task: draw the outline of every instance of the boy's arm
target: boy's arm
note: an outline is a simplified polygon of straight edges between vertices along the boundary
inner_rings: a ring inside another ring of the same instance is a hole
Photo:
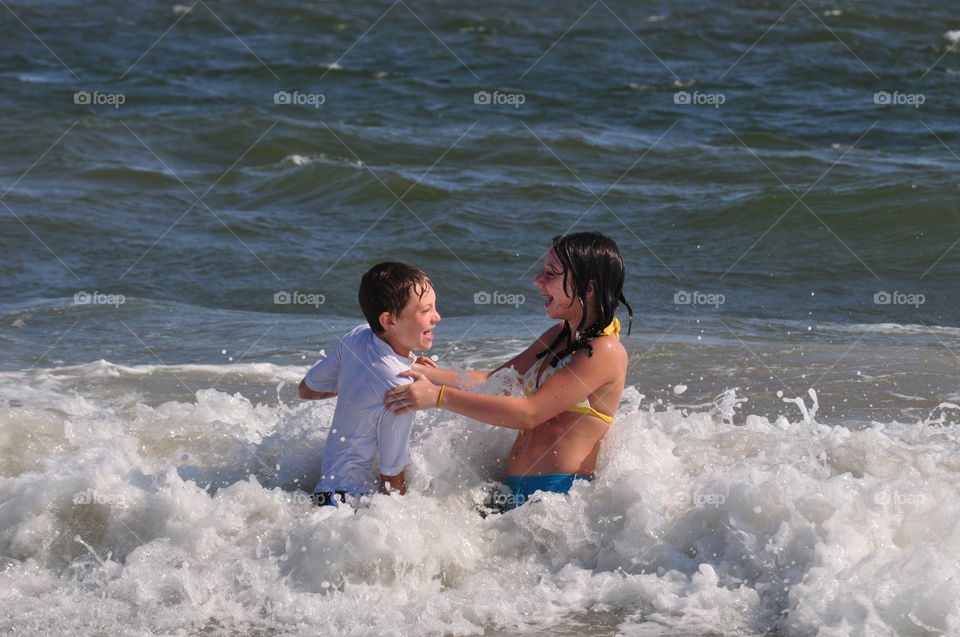
[[[406,489],[404,471],[400,471],[398,474],[392,475],[386,475],[380,474],[379,479],[379,489],[381,493],[388,494],[394,491],[398,492],[401,495],[405,495]]]
[[[298,391],[299,398],[306,400],[314,400],[325,399],[337,396],[337,392],[318,392],[313,390],[307,386],[305,380],[302,380],[299,386]]]
[[[379,417],[377,433],[377,438],[379,458],[379,477],[380,493],[387,493],[398,491],[401,495],[406,493],[405,471],[410,461],[409,450],[413,419],[413,413],[398,415],[384,409]]]
[[[298,397],[305,400],[319,400],[337,396],[339,388],[339,379],[341,352],[343,345],[342,339],[332,354],[317,362],[307,373],[300,383],[298,389]]]

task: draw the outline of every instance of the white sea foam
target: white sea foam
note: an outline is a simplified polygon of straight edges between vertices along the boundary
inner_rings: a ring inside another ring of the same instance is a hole
[[[208,364],[154,365],[148,364],[129,366],[113,363],[102,359],[90,363],[54,368],[40,368],[26,372],[0,372],[0,387],[8,386],[18,379],[25,378],[32,382],[41,379],[75,379],[116,378],[124,376],[148,376],[159,372],[188,374],[193,373],[214,375],[221,378],[230,375],[239,375],[262,380],[299,380],[308,368],[307,366],[281,366],[270,363],[238,363],[226,365]]]
[[[312,163],[313,160],[309,157],[304,155],[294,154],[288,156],[283,159],[286,161],[290,161],[295,165],[299,166],[307,164]]]
[[[845,331],[897,334],[941,334],[960,337],[960,328],[947,326],[915,324],[877,323],[875,324],[829,324],[828,328]]]
[[[952,43],[960,42],[960,30],[952,30],[945,33],[944,37]]]
[[[62,369],[0,375],[6,397],[20,384],[20,406],[0,402],[0,594],[5,603],[0,628],[4,634],[175,633],[312,633],[354,635],[463,635],[569,626],[603,616],[623,635],[655,634],[669,628],[737,635],[775,628],[788,635],[919,635],[960,632],[960,459],[960,430],[938,424],[938,414],[960,408],[946,403],[923,424],[885,423],[857,431],[816,422],[816,396],[784,396],[784,414],[773,421],[751,414],[734,389],[718,396],[709,412],[649,408],[636,388],[628,388],[602,452],[596,481],[576,484],[570,495],[549,494],[513,512],[481,518],[475,510],[490,484],[503,478],[503,461],[514,434],[431,409],[417,415],[409,474],[411,493],[404,497],[373,496],[357,508],[313,508],[300,488],[313,486],[334,402],[255,401],[211,387],[152,406],[100,386],[81,396],[73,383],[82,378],[150,382],[150,370],[101,362]],[[240,373],[261,378],[265,387],[303,372],[300,368],[245,366],[187,366],[196,374]]]
[[[41,72],[32,72],[17,74],[18,81],[26,83],[35,83],[46,84],[59,83],[65,81],[69,76],[58,71],[45,71]]]

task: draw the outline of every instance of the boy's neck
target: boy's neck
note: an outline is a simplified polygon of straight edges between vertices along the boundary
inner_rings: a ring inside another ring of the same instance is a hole
[[[411,348],[404,348],[403,345],[388,337],[389,336],[385,332],[375,335],[389,345],[397,355],[406,358],[411,358]]]

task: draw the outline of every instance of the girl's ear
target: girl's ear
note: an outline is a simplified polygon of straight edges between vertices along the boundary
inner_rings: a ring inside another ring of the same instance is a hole
[[[589,280],[586,292],[586,296],[589,298],[594,296],[595,294],[595,285],[593,280]]]
[[[381,326],[385,332],[389,332],[393,330],[396,326],[396,321],[392,314],[386,311],[384,311],[379,315],[378,319]]]

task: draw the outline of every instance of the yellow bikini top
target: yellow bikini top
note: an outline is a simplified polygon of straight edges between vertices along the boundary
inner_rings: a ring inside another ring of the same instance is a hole
[[[522,387],[525,395],[529,396],[536,392],[542,382],[548,379],[558,371],[567,365],[575,353],[576,349],[559,361],[556,366],[547,365],[547,357],[543,358],[529,368],[522,378]],[[598,417],[608,423],[612,423],[613,417],[602,413],[592,408],[586,398],[582,401],[566,410],[581,413]],[[620,328],[620,321],[616,318],[597,336],[613,334],[619,338]]]

